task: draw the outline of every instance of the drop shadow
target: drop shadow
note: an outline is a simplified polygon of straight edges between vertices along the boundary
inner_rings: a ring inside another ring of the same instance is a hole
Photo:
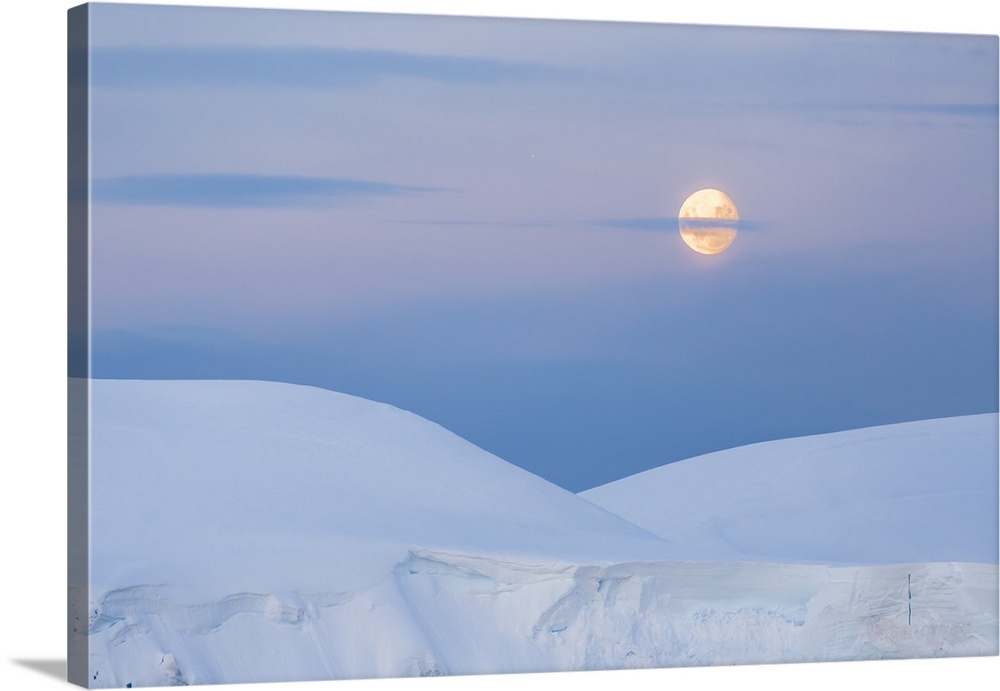
[[[11,659],[12,662],[40,673],[57,679],[63,681],[67,680],[67,659]]]

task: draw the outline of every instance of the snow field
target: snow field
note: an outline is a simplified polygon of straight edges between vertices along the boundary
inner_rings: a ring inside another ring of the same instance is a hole
[[[998,560],[998,415],[986,414],[906,423],[748,445],[672,463],[583,492],[579,495],[676,544],[683,551],[687,546],[710,550],[723,559],[786,562],[850,563],[861,564],[958,561],[995,564]]]
[[[93,381],[92,391],[90,587],[73,583],[71,651],[89,650],[90,685],[97,688],[736,664],[748,663],[993,655],[998,653],[996,534],[996,415],[933,421],[757,445],[667,466],[575,496],[468,443],[435,424],[393,407],[311,387],[261,382]]]

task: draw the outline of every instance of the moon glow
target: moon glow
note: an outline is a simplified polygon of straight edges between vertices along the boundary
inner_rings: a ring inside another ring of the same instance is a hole
[[[685,243],[693,250],[701,254],[714,255],[723,252],[731,245],[737,234],[736,224],[739,219],[738,212],[734,203],[726,194],[717,189],[707,188],[695,192],[684,201],[678,214],[678,222],[680,234]]]

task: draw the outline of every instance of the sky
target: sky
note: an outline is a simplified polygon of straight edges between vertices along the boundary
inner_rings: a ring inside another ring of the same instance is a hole
[[[382,401],[423,415],[499,456],[575,492],[673,461],[747,443],[904,421],[997,411],[997,37],[225,9],[92,4],[91,9],[91,263],[93,377],[266,379],[315,385]],[[740,210],[739,234],[725,254],[704,257],[686,248],[677,231],[677,213],[686,196],[705,186],[725,190]]]

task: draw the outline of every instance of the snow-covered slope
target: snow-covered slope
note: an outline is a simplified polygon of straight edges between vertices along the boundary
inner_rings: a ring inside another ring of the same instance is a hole
[[[166,581],[199,597],[212,597],[243,589],[349,587],[389,568],[408,547],[577,561],[673,558],[679,556],[665,542],[565,490],[488,453],[427,420],[388,405],[317,388],[269,382],[95,380],[92,387],[91,478],[92,586],[103,589]]]
[[[946,563],[832,568],[814,565],[691,562],[697,546],[678,547],[571,493],[498,459],[426,420],[392,407],[315,388],[260,382],[94,381],[92,391],[90,588],[76,592],[70,650],[88,650],[91,687],[123,687],[738,663],[997,654],[997,566]]]
[[[733,560],[874,564],[960,561],[996,564],[998,559],[998,495],[997,414],[989,414],[906,423],[749,445],[673,463],[582,492],[581,496],[679,545],[710,549]]]

